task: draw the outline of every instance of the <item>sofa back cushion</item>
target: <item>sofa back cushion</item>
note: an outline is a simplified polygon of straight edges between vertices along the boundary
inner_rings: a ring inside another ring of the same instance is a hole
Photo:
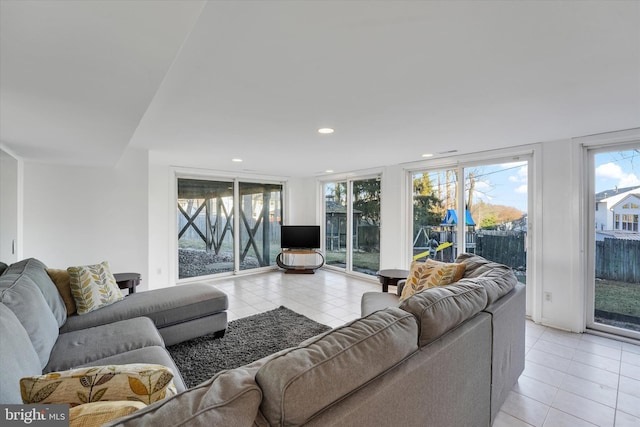
[[[57,321],[38,286],[26,275],[5,274],[0,277],[0,301],[12,311],[26,331],[39,358],[41,370],[47,365],[51,351],[57,339],[59,332]]]
[[[372,314],[308,340],[299,346],[282,352],[265,363],[257,373],[256,380],[264,394],[261,405],[261,412],[271,425],[301,425],[332,404],[340,400],[400,363],[417,350],[418,327],[414,316],[397,308],[393,307]]]
[[[255,382],[255,369],[243,367],[221,372],[210,379],[192,388],[137,411],[130,415],[106,425],[110,426],[152,427],[162,426],[251,426],[256,418],[262,396],[262,392]]]
[[[0,335],[1,339],[0,352],[0,403],[5,404],[22,404],[20,389],[20,379],[25,376],[36,375],[42,372],[39,358],[35,351],[26,331],[14,313],[5,305],[0,303]]]
[[[15,263],[9,266],[5,272],[6,276],[13,275],[16,277],[23,274],[29,277],[37,285],[56,320],[59,328],[65,323],[67,316],[67,311],[63,300],[55,285],[46,271],[46,266],[40,261],[34,258],[28,258]]]
[[[478,313],[486,307],[487,301],[487,295],[484,287],[470,283],[465,284],[458,283],[441,287],[430,288],[413,295],[402,302],[399,307],[417,317],[420,328],[419,337],[419,346],[423,347]]]
[[[514,288],[518,281],[512,269],[508,266],[491,261],[477,255],[466,253],[457,256],[456,263],[464,263],[466,267],[463,278],[459,283],[474,283],[482,285],[487,290],[487,305],[490,305],[508,293]]]

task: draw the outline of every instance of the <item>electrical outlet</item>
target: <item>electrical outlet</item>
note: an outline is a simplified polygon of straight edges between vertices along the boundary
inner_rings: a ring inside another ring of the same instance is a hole
[[[552,302],[552,293],[550,292],[544,292],[544,300],[547,302]]]

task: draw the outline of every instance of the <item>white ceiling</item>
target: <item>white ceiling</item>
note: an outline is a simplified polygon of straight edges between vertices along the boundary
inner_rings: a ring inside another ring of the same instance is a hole
[[[313,176],[330,169],[341,172],[421,160],[422,153],[455,150],[463,153],[579,136],[640,126],[640,1],[512,1],[210,1],[0,1],[0,141],[13,152],[31,161],[114,166],[128,146],[151,150],[154,161],[228,171],[253,171],[261,174]],[[328,126],[336,129],[333,135],[318,135],[317,128]],[[243,163],[231,163],[233,157],[243,158]]]

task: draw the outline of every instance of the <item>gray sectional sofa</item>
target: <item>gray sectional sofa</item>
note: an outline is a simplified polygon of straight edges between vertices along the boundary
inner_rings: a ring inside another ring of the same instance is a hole
[[[474,255],[462,254],[457,261],[466,263],[465,277],[452,285],[428,289],[399,302],[397,296],[378,292],[365,294],[362,301],[364,315],[357,320],[240,368],[221,372],[202,384],[112,422],[108,426],[211,426],[392,426],[415,427],[438,426],[489,426],[524,367],[525,313],[525,291],[509,268]]]
[[[113,304],[85,314],[68,316],[64,303],[55,285],[47,274],[45,265],[36,259],[30,258],[4,267],[0,281],[0,404],[22,403],[19,385],[20,378],[28,376],[80,367],[116,364],[141,363],[165,365],[173,370],[175,387],[180,391],[185,389],[184,383],[165,346],[213,332],[223,336],[227,323],[228,296],[213,286],[201,284],[182,285],[171,288],[134,293]]]

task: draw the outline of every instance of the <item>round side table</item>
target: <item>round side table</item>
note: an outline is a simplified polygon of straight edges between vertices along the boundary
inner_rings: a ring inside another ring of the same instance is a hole
[[[388,292],[388,286],[397,286],[398,281],[403,280],[407,278],[409,274],[409,270],[397,269],[386,269],[376,272],[382,286],[382,292]]]
[[[129,294],[136,293],[136,286],[139,285],[141,278],[141,274],[137,273],[115,273],[113,275],[120,289],[128,289]]]

